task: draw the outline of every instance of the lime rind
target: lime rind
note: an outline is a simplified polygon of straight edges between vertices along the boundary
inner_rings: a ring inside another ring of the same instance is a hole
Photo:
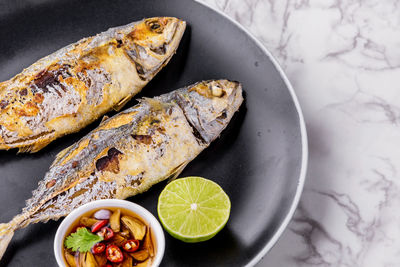
[[[159,197],[157,209],[159,218],[164,228],[171,236],[188,243],[200,242],[208,240],[216,235],[226,224],[229,218],[231,205],[229,198],[220,186],[214,182],[201,177],[186,177],[174,181],[167,185]]]

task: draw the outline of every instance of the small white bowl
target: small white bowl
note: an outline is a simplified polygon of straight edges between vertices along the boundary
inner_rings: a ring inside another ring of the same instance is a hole
[[[72,211],[62,222],[58,228],[55,236],[54,243],[54,251],[57,263],[61,267],[66,267],[63,257],[62,253],[63,239],[67,231],[70,226],[74,221],[85,213],[89,211],[101,208],[110,208],[114,207],[124,208],[131,211],[136,214],[146,222],[152,229],[154,234],[156,246],[156,254],[153,260],[152,266],[156,267],[159,266],[163,257],[165,249],[165,239],[163,229],[158,221],[149,211],[142,207],[134,203],[125,200],[111,199],[106,199],[104,200],[99,200],[88,203]]]

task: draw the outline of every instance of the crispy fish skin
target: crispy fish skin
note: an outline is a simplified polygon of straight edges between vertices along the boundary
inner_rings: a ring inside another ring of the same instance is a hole
[[[55,220],[70,213],[74,209],[88,202],[99,199],[110,198],[124,199],[146,191],[153,185],[166,179],[177,177],[186,165],[219,136],[243,101],[241,84],[225,80],[214,80],[195,84],[152,99],[144,98],[139,104],[104,121],[94,130],[73,145],[60,152],[47,173],[27,203],[21,214],[14,217],[12,221],[6,224],[0,224],[0,259],[3,254],[15,230],[40,221],[45,222],[51,219]]]
[[[85,38],[58,51],[38,61],[10,80],[0,83],[0,149],[19,148],[19,152],[37,152],[55,139],[64,135],[78,131],[112,109],[118,110],[147,84],[170,59],[175,52],[178,46],[186,26],[185,22],[173,17],[154,17],[115,28],[110,29],[93,37]]]

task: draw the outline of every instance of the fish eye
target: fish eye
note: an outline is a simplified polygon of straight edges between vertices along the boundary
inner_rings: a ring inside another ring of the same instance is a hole
[[[211,92],[213,96],[218,97],[223,97],[225,94],[225,92],[219,84],[210,84],[209,88],[211,89]]]
[[[163,29],[162,23],[161,25],[157,20],[148,20],[150,21],[146,21],[147,26],[149,27],[151,31],[158,33],[162,33]]]
[[[158,29],[160,26],[158,23],[152,23],[150,26],[151,29],[154,30]]]

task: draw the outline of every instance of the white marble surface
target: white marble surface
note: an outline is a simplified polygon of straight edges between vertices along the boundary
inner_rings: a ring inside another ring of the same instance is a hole
[[[400,266],[400,151],[400,0],[203,0],[211,5],[224,12],[250,30],[272,53],[283,67],[296,92],[303,110],[308,130],[310,155],[307,179],[304,192],[293,220],[274,248],[263,259],[257,266],[303,266],[390,267]]]

